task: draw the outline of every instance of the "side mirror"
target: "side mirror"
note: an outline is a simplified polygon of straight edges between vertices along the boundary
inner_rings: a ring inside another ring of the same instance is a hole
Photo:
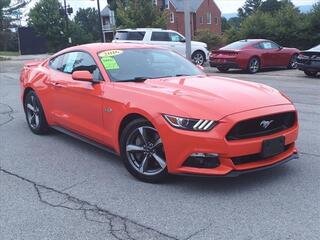
[[[82,71],[74,71],[72,74],[72,78],[75,80],[82,81],[93,82],[93,78],[92,74],[88,71],[84,71],[80,70]]]
[[[284,48],[282,46],[279,46],[279,51],[280,51]]]
[[[180,42],[185,43],[186,41],[185,37],[184,39],[183,37],[180,41]]]

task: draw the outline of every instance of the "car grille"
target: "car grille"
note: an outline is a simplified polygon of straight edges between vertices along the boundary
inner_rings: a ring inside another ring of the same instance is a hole
[[[240,122],[235,125],[226,136],[227,140],[237,140],[251,138],[273,134],[290,128],[295,124],[296,118],[296,112],[286,112],[284,113],[274,114],[246,120]]]
[[[268,158],[262,158],[260,153],[256,154],[246,155],[245,156],[233,157],[231,159],[234,165],[239,165],[249,163],[261,161],[262,161]],[[284,152],[288,151],[293,145],[295,143],[293,143],[285,146],[285,148]]]

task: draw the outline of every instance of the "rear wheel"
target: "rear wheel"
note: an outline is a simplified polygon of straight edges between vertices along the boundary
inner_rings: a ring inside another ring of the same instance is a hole
[[[44,134],[48,133],[49,129],[48,123],[47,123],[42,106],[39,99],[34,91],[29,91],[25,97],[24,104],[24,108],[28,125],[32,132],[36,134]]]
[[[298,54],[294,54],[291,58],[288,66],[288,69],[296,69],[298,65],[297,62],[297,60]]]
[[[192,56],[192,62],[196,65],[202,65],[200,66],[204,65],[205,61],[205,56],[204,52],[200,51],[197,51],[193,53]]]
[[[220,72],[224,73],[228,72],[229,68],[225,67],[217,67],[217,68]]]
[[[128,124],[122,132],[120,142],[121,146],[121,156],[127,169],[132,175],[140,180],[153,183],[158,182],[165,179],[168,174],[166,160],[163,146],[162,141],[157,131],[147,120],[143,119],[137,119]]]
[[[304,71],[304,72],[307,76],[314,77],[317,75],[317,72],[313,71]]]
[[[254,58],[251,58],[248,65],[247,70],[249,73],[253,74],[257,73],[260,69],[260,60],[256,57],[252,57]]]

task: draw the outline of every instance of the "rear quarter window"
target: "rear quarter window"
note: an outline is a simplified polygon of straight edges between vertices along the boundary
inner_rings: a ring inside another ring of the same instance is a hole
[[[115,36],[114,39],[117,40],[135,40],[140,41],[144,39],[145,33],[144,31],[118,31]]]

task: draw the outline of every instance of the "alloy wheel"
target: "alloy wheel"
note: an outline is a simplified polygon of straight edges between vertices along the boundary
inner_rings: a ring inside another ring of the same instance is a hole
[[[36,129],[39,127],[40,123],[40,111],[38,103],[34,95],[29,95],[31,96],[27,99],[26,106],[26,110],[28,122],[31,128]]]
[[[290,65],[291,69],[297,69],[298,64],[297,61],[297,55],[294,55],[291,60]]]
[[[259,64],[259,60],[255,58],[251,60],[250,62],[250,66],[249,66],[251,74],[252,73],[256,73],[258,72],[260,67]]]
[[[128,137],[126,143],[126,154],[129,161],[133,168],[141,174],[151,176],[156,175],[164,171],[166,167],[166,163],[165,156],[161,139],[156,129],[150,126],[141,126],[132,131]]]
[[[199,52],[200,53],[195,53],[192,59],[193,63],[197,65],[203,65],[204,63],[204,58],[203,54]]]

